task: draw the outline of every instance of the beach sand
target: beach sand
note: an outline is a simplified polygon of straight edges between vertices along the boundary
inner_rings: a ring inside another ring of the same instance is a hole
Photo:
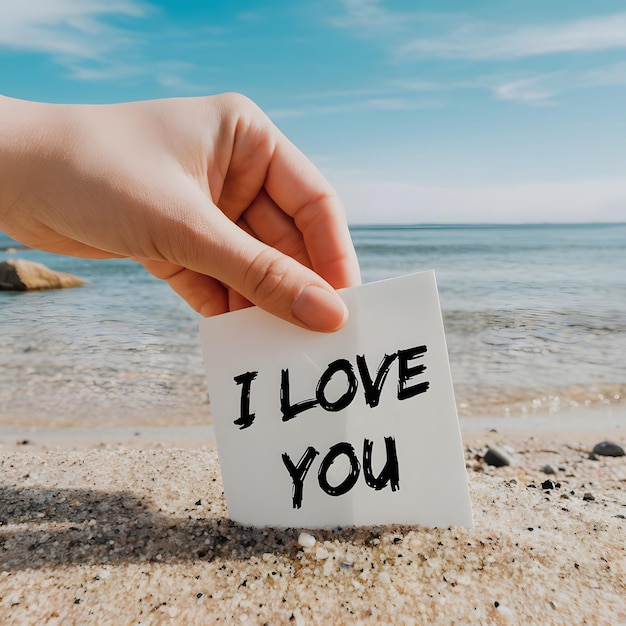
[[[475,528],[385,527],[311,531],[317,542],[309,548],[298,545],[299,529],[247,529],[228,521],[212,429],[127,429],[92,431],[44,431],[5,427],[0,432],[0,624],[352,624],[626,624],[626,457],[589,459],[594,444],[607,439],[626,445],[626,420],[608,430],[499,429],[507,420],[492,420],[499,432],[475,425],[463,434]],[[506,447],[514,460],[511,466],[494,468],[481,460],[489,444]],[[548,475],[542,470],[548,463],[556,473]]]

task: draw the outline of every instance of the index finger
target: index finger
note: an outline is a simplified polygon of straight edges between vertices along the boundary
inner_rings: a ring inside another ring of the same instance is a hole
[[[314,270],[336,289],[360,284],[360,272],[356,253],[351,239],[343,206],[336,192],[312,163],[277,129],[277,143],[267,170],[265,189],[277,205],[286,213],[291,216],[302,235]]]

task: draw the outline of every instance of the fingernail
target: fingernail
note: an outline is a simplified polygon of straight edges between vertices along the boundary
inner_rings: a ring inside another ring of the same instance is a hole
[[[339,329],[347,319],[348,311],[343,301],[337,294],[313,285],[309,285],[299,294],[292,307],[292,314],[311,330],[329,332]]]

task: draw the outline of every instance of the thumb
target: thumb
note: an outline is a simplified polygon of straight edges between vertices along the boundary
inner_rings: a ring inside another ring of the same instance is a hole
[[[348,312],[344,302],[330,285],[312,270],[290,257],[256,239],[226,218],[221,224],[219,242],[220,253],[212,275],[238,292],[251,302],[268,312],[289,322],[314,331],[331,332],[340,329],[348,319]]]

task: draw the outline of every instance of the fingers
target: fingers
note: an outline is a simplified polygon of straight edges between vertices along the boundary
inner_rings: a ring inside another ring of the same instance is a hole
[[[329,332],[339,329],[347,319],[347,311],[344,304],[332,287],[317,274],[291,257],[249,235],[228,220],[223,226],[225,231],[223,241],[227,243],[226,249],[221,250],[224,261],[222,268],[223,281],[248,300],[269,312],[288,321],[312,330]]]
[[[279,131],[261,110],[246,99],[236,101],[239,121],[232,125],[234,136],[231,153],[224,182],[217,205],[233,222],[237,222],[245,212],[246,219],[260,239],[309,265],[336,289],[360,283],[360,271],[341,202],[333,189],[311,162]],[[297,257],[287,248],[295,246],[306,251],[306,262],[299,249]]]
[[[331,286],[316,273],[291,257],[262,242],[231,221],[211,204],[200,212],[200,218],[191,223],[178,225],[185,231],[177,233],[175,240],[185,244],[176,250],[176,257],[170,265],[156,268],[150,263],[145,264],[149,270],[165,279],[198,310],[204,314],[242,307],[249,301],[270,313],[297,325],[316,331],[331,332],[341,327],[347,319],[347,311],[344,303]],[[236,296],[215,290],[215,283],[203,282],[192,274],[188,276],[183,271],[175,275],[168,275],[162,270],[172,271],[176,266],[189,268],[196,274],[210,276],[241,295]],[[207,303],[212,297],[220,298],[218,306]],[[195,290],[205,290],[200,296]]]
[[[340,328],[347,319],[347,311],[344,303],[331,286],[312,270],[291,257],[260,241],[252,234],[232,222],[198,190],[189,194],[187,210],[182,209],[179,216],[194,214],[194,220],[178,219],[159,229],[161,237],[155,244],[170,261],[140,260],[153,275],[163,279],[195,309],[205,316],[218,314],[253,303],[270,313],[294,324],[316,331],[331,332]]]
[[[310,268],[312,264],[302,235],[291,218],[277,206],[263,189],[259,195],[245,213],[245,217],[240,220],[240,224],[244,221],[248,232],[264,243],[295,259],[300,263]]]
[[[308,159],[278,131],[277,144],[270,162],[265,182],[265,188],[275,203],[293,219],[297,228],[302,234],[313,269],[326,279],[333,287],[338,288],[360,284],[360,270],[349,232],[342,204],[332,188]]]

